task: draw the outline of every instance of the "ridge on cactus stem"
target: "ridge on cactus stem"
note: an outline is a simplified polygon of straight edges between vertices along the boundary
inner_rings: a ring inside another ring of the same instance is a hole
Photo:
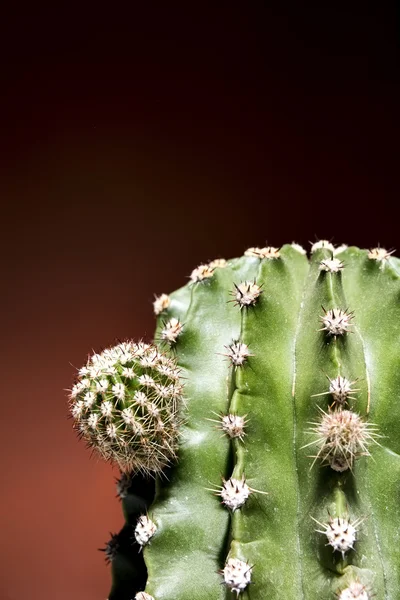
[[[126,341],[91,355],[79,371],[68,401],[75,429],[91,448],[120,469],[116,492],[124,515],[125,526],[102,548],[113,577],[109,600],[358,600],[398,600],[400,587],[399,499],[400,481],[400,260],[380,246],[367,250],[319,239],[308,252],[296,242],[279,247],[251,245],[238,258],[218,259],[200,264],[180,289],[154,297],[153,307],[157,320],[153,343]]]

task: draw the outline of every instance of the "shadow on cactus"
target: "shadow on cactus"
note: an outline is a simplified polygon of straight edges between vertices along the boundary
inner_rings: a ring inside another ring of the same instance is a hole
[[[122,503],[126,525],[120,533],[114,534],[103,549],[114,574],[109,600],[224,600],[237,597],[254,600],[345,600],[398,599],[400,587],[399,501],[400,483],[400,261],[382,248],[363,250],[322,241],[312,245],[310,259],[300,245],[248,249],[240,259],[218,259],[193,270],[188,284],[170,295],[162,294],[153,301],[158,321],[154,345],[127,341],[93,356],[79,372],[69,398],[75,428],[88,445],[121,469],[116,491]]]

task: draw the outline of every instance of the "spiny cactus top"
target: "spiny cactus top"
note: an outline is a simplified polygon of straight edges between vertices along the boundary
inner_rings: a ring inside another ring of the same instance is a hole
[[[71,410],[81,434],[107,458],[115,461],[125,473],[118,484],[127,526],[104,550],[113,567],[113,585],[109,600],[223,600],[237,596],[253,600],[396,600],[400,599],[400,261],[382,248],[363,250],[322,241],[312,246],[310,260],[300,245],[248,249],[241,258],[226,261],[222,258],[194,269],[187,285],[174,293],[157,297],[153,306],[158,319],[154,346],[139,354],[133,341],[92,358],[82,370],[71,394]],[[137,472],[158,474],[154,498]],[[129,360],[125,360],[125,348],[129,348]]]
[[[99,451],[106,460],[115,461],[123,472],[128,471],[159,472],[175,457],[179,425],[178,408],[182,392],[176,360],[168,357],[152,345],[142,343],[124,342],[99,354],[91,356],[86,365],[79,370],[77,380],[70,394],[72,415],[75,419],[75,426],[88,443]]]

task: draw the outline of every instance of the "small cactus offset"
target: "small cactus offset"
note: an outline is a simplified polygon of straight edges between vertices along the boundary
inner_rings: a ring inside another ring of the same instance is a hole
[[[399,600],[400,588],[400,260],[382,248],[367,250],[320,241],[312,246],[309,259],[300,245],[248,249],[240,259],[216,260],[193,269],[188,285],[169,295],[163,294],[153,301],[157,324],[154,344],[128,341],[92,356],[79,373],[70,395],[71,410],[79,436],[122,471],[116,485],[126,523],[121,532],[113,535],[102,550],[113,571],[113,584],[108,600],[226,600],[237,597],[250,600]]]

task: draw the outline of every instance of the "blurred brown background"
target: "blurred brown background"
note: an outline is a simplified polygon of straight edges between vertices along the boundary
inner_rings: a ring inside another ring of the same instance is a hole
[[[2,212],[2,332],[3,370],[2,417],[1,572],[0,597],[4,600],[99,600],[107,598],[110,574],[98,549],[123,523],[119,504],[115,498],[114,478],[117,472],[93,458],[75,436],[67,419],[66,391],[88,352],[113,343],[117,337],[152,338],[152,294],[171,291],[184,283],[192,268],[204,260],[238,255],[249,246],[296,241],[303,244],[322,238],[365,246],[380,244],[399,248],[398,167],[399,53],[396,14],[363,5],[343,8],[310,4],[305,8],[266,9],[263,3],[191,4],[186,10],[149,3],[146,10],[131,6],[129,14],[110,4],[107,12],[53,8],[24,12],[19,8],[4,21],[1,80],[3,108],[1,180]]]

